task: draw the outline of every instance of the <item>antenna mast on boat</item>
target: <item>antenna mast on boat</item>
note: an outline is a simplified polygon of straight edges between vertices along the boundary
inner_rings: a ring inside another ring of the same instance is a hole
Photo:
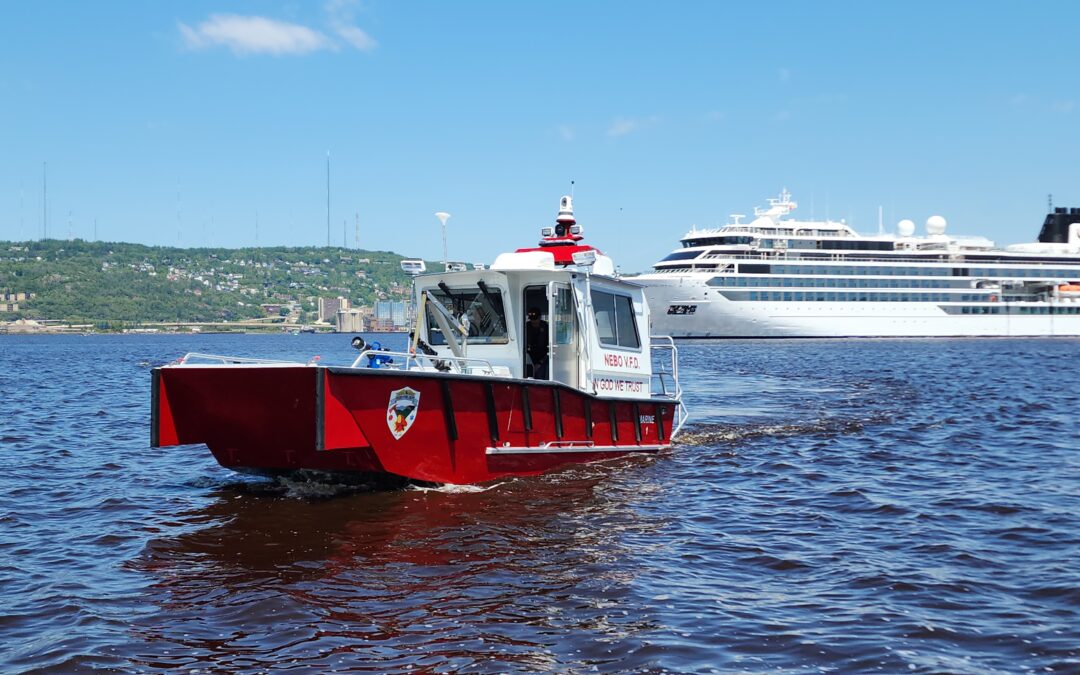
[[[883,225],[883,206],[879,205],[878,213],[879,217],[878,222],[878,235],[880,236],[884,234]]]

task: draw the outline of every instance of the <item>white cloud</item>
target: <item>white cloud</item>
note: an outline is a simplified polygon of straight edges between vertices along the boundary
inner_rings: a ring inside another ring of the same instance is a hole
[[[779,123],[785,122],[792,118],[792,114],[789,110],[781,110],[776,113],[773,117],[773,121]]]
[[[1028,100],[1028,96],[1023,93],[1018,93],[1011,97],[1009,101],[1010,105],[1016,107],[1023,106]]]
[[[653,116],[646,118],[626,118],[620,117],[615,119],[609,127],[607,133],[608,136],[615,137],[622,136],[639,131],[645,128],[653,125],[659,121],[657,117]]]
[[[609,128],[607,132],[609,136],[619,136],[631,133],[639,127],[639,123],[635,120],[622,118],[617,118]]]
[[[561,125],[557,127],[557,131],[561,139],[568,142],[574,140],[575,136],[574,130],[571,126],[567,125]]]
[[[791,77],[791,73],[790,69],[781,67],[777,69],[777,74],[780,82],[785,83],[789,81]]]
[[[214,14],[194,27],[179,21],[178,28],[183,42],[189,49],[196,50],[224,47],[239,55],[255,54],[300,55],[322,50],[339,50],[345,44],[362,51],[372,51],[378,43],[364,31],[353,24],[349,7],[351,3],[340,0],[332,0],[326,4],[329,29],[338,39],[333,38],[325,32],[301,24],[287,22],[261,16],[246,16],[231,14]]]
[[[1058,101],[1053,104],[1053,111],[1061,113],[1070,113],[1074,110],[1075,106],[1075,102],[1071,100],[1067,101]]]
[[[193,28],[183,23],[179,24],[180,33],[186,45],[191,49],[206,49],[223,45],[237,54],[303,54],[323,49],[333,48],[333,43],[322,33],[302,25],[283,22],[259,16],[245,16],[225,14],[215,14]]]
[[[339,37],[355,48],[362,51],[371,51],[377,46],[377,42],[363,30],[354,25],[354,13],[352,9],[355,4],[354,0],[329,0],[325,5],[325,10],[329,18],[329,22],[332,29]]]
[[[361,51],[372,51],[377,46],[377,42],[364,31],[356,26],[344,25],[334,25],[335,32],[343,39],[355,48]]]

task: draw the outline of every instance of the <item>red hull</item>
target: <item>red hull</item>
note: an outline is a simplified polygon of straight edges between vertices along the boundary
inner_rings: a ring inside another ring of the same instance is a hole
[[[416,480],[460,484],[483,482],[505,476],[537,474],[565,464],[587,462],[635,452],[655,452],[669,445],[676,404],[672,401],[609,399],[591,396],[561,384],[541,381],[382,370],[316,367],[184,366],[155,369],[153,378],[152,445],[159,447],[205,442],[219,463],[227,468],[276,472],[306,469],[332,471],[385,473]],[[394,392],[405,387],[419,393],[414,420],[407,424],[388,410]],[[400,439],[391,431],[396,423]]]

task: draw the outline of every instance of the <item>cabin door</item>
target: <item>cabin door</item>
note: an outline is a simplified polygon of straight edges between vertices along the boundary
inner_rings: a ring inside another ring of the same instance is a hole
[[[568,283],[550,282],[548,288],[550,327],[550,376],[552,380],[562,382],[574,387],[579,387],[579,342],[573,291]]]
[[[549,358],[550,360],[549,325],[551,313],[548,306],[548,289],[546,285],[533,285],[525,288],[523,295],[523,306],[526,310],[523,317],[522,333],[523,337],[522,370],[524,377],[538,379],[550,379]],[[535,314],[538,319],[534,321],[528,317]]]

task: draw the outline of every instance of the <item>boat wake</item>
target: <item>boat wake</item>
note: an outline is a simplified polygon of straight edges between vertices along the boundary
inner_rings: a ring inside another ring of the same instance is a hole
[[[189,487],[223,489],[255,496],[277,497],[300,500],[320,500],[361,493],[403,490],[449,494],[462,494],[481,493],[504,485],[505,481],[483,485],[436,484],[418,482],[377,474],[336,473],[311,470],[300,470],[290,473],[270,476],[253,473],[249,476],[228,478],[212,477],[201,477],[186,483]]]
[[[302,500],[325,499],[361,492],[371,492],[380,489],[374,483],[343,481],[339,477],[332,474],[320,475],[297,475],[279,476],[274,479],[274,484],[283,497]]]
[[[699,446],[724,444],[765,437],[784,438],[811,435],[842,435],[859,433],[867,427],[890,422],[886,415],[857,419],[826,418],[807,422],[798,422],[786,424],[740,425],[718,424],[692,424],[675,439],[674,446]]]
[[[303,500],[319,500],[360,493],[400,490],[409,486],[408,481],[383,474],[339,473],[311,470],[298,470],[291,472],[273,475],[254,473],[247,477],[224,480],[208,478],[191,482],[193,487],[210,487],[228,490],[250,495]]]
[[[428,492],[435,492],[447,494],[462,494],[481,493],[499,487],[505,483],[502,482],[485,485],[464,485],[454,484],[432,485],[425,485],[417,484],[409,485],[406,489],[413,491]]]

